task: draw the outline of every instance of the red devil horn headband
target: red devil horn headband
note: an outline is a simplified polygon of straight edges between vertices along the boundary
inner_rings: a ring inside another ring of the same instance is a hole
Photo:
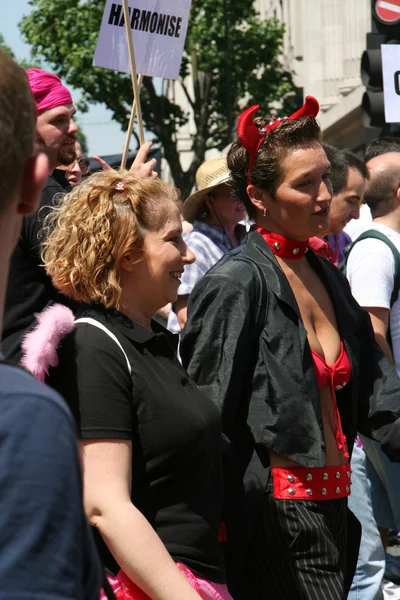
[[[302,107],[290,116],[281,119],[277,119],[267,125],[260,130],[254,123],[254,116],[261,106],[254,105],[247,109],[239,116],[238,123],[238,135],[241,142],[249,154],[248,177],[248,183],[250,183],[251,174],[256,154],[267,134],[269,133],[285,121],[294,120],[309,116],[315,118],[319,111],[319,105],[317,100],[311,96],[307,96]]]

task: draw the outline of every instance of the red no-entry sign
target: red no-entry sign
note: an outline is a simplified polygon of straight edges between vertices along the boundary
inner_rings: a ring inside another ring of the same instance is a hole
[[[400,0],[376,0],[375,9],[376,15],[382,23],[393,24],[400,21]]]

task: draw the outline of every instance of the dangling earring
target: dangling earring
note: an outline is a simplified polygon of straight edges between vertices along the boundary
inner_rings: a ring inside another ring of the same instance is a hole
[[[266,208],[264,208],[263,215],[264,218],[266,215]]]

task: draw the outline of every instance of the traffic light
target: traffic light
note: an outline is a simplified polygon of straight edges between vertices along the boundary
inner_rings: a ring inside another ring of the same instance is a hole
[[[385,125],[383,89],[382,70],[381,44],[386,43],[386,36],[379,34],[371,33],[367,33],[366,40],[367,49],[363,52],[361,60],[361,79],[366,89],[362,99],[361,113],[363,122],[365,126],[378,127]]]
[[[362,98],[361,115],[366,131],[367,141],[374,138],[392,133],[393,125],[386,124],[385,117],[382,72],[381,44],[400,44],[400,0],[371,0],[371,32],[366,34],[366,50],[362,53],[361,64],[361,78],[366,90]]]

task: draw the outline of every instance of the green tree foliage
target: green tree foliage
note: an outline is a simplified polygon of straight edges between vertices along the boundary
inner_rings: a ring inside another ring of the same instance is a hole
[[[38,60],[35,61],[31,60],[28,61],[24,59],[20,60],[17,58],[12,48],[6,44],[5,38],[1,32],[0,35],[0,48],[7,54],[12,58],[24,69],[28,69],[34,67],[40,67]]]
[[[271,111],[270,105],[280,101],[283,115],[294,107],[295,90],[291,73],[284,69],[279,58],[282,52],[284,28],[277,20],[261,21],[250,0],[193,0],[189,28],[179,83],[189,103],[191,114],[185,111],[168,96],[157,89],[152,79],[145,76],[141,96],[144,122],[147,130],[152,132],[161,144],[176,185],[185,195],[190,191],[197,168],[203,161],[207,150],[213,148],[221,150],[231,141],[234,123],[241,110],[250,104],[259,103],[264,114]],[[84,111],[90,103],[102,102],[113,112],[113,116],[126,130],[130,113],[132,94],[130,76],[91,66],[105,4],[104,0],[31,0],[32,12],[21,21],[20,28],[25,39],[33,48],[33,56],[42,58],[69,84],[82,91],[83,97],[79,108]],[[191,117],[194,123],[192,142],[194,157],[188,170],[184,172],[180,164],[176,139],[179,128],[188,123]]]
[[[14,53],[11,47],[7,45],[4,37],[2,33],[0,33],[0,49],[8,55],[15,60],[16,60],[15,54]]]

